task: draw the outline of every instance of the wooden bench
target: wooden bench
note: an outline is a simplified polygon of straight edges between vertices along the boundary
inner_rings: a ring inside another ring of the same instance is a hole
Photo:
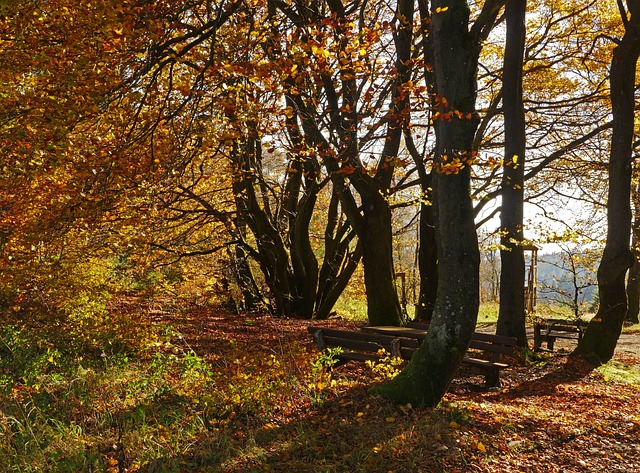
[[[366,327],[360,332],[314,327],[308,327],[309,332],[313,335],[316,346],[322,350],[326,348],[339,346],[346,350],[337,357],[339,365],[351,360],[361,361],[370,360],[375,360],[379,358],[378,350],[383,348],[392,355],[406,360],[410,359],[426,336],[426,329],[428,325],[410,322],[407,326],[408,330],[398,327],[381,328],[377,327]],[[496,356],[513,354],[517,341],[516,337],[507,337],[475,332],[469,347],[472,350],[478,350]],[[500,385],[499,375],[501,370],[509,366],[501,361],[478,358],[471,350],[463,360],[463,363],[481,372],[485,377],[485,387],[496,387]]]
[[[396,336],[365,332],[342,330],[309,326],[308,331],[312,335],[315,345],[321,350],[330,347],[341,347],[344,351],[335,357],[338,361],[336,365],[343,364],[350,360],[361,361],[376,360],[380,358],[379,350],[383,349],[393,356],[408,360],[418,347],[420,343],[415,338],[401,337]]]
[[[517,342],[517,338],[479,332],[474,332],[468,348],[469,350],[463,359],[462,363],[469,366],[482,373],[485,377],[485,387],[500,387],[500,381],[499,376],[501,370],[507,368],[509,365],[500,361],[503,354],[509,356],[513,355]],[[409,328],[427,330],[430,325],[417,322],[408,322],[406,326]],[[480,352],[485,354],[485,358],[480,358]],[[486,359],[487,355],[492,359]]]
[[[580,320],[556,319],[540,319],[534,323],[534,350],[539,350],[544,342],[546,342],[548,350],[554,350],[555,339],[570,339],[580,341],[583,335],[584,329],[587,323]]]

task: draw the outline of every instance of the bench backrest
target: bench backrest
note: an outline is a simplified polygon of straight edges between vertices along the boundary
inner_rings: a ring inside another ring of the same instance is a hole
[[[480,332],[474,332],[469,348],[502,354],[510,355],[513,354],[515,346],[517,345],[517,338],[484,333]],[[410,328],[428,330],[429,324],[417,322],[409,322],[405,325]]]
[[[474,332],[469,348],[501,354],[509,355],[513,354],[515,347],[517,344],[517,338],[483,333],[479,332]]]
[[[355,350],[375,353],[382,349],[393,355],[408,359],[419,346],[418,340],[411,338],[390,335],[325,328],[311,327],[307,329],[313,336],[315,342],[319,349],[323,349],[327,347],[341,347],[348,350]]]
[[[342,330],[309,326],[308,331],[312,334],[316,346],[321,350],[327,347],[341,347],[347,350],[354,350],[375,353],[382,349],[393,355],[406,359],[410,359],[423,340],[406,336],[400,336],[356,331]],[[469,348],[499,354],[512,355],[518,340],[514,337],[508,337],[478,332],[474,332]],[[410,323],[406,325],[415,328],[423,328],[425,324]]]

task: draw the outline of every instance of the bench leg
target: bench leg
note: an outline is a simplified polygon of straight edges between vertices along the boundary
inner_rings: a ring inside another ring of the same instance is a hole
[[[535,350],[541,347],[542,342],[541,338],[540,327],[535,325],[534,330],[534,350]]]
[[[549,336],[547,336],[547,346],[548,350],[553,351],[554,349],[554,347],[555,337]]]
[[[485,387],[488,388],[500,387],[501,383],[499,377],[499,369],[487,369],[485,376]]]

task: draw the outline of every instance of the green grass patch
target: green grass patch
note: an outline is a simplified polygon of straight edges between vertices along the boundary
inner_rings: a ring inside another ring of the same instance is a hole
[[[496,324],[498,319],[499,311],[499,302],[485,302],[480,305],[478,316],[477,323],[482,324]]]
[[[338,299],[334,307],[334,310],[339,317],[356,322],[367,322],[368,318],[367,303],[366,299],[360,299],[348,298],[343,296]]]
[[[604,376],[605,380],[611,380],[640,386],[640,367],[630,365],[617,361],[611,360],[606,364],[601,366],[596,370]]]
[[[535,310],[535,316],[542,318],[572,319],[573,319],[574,315],[570,307],[558,304],[542,303],[537,303]]]
[[[640,333],[640,324],[635,324],[631,325],[627,325],[623,326],[622,332],[626,334],[635,334]]]

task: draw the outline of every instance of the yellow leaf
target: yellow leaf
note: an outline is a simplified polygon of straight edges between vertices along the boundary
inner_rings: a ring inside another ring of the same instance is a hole
[[[51,355],[50,357],[49,355],[48,361],[51,363],[55,362],[54,361],[54,357]]]
[[[363,48],[359,50],[360,57],[361,56],[366,56],[367,52],[366,49]]]
[[[438,7],[435,12],[438,13],[444,12],[448,10],[449,7]]]
[[[449,424],[449,427],[453,429],[458,429],[460,426],[457,422],[453,421],[452,420]]]
[[[483,443],[479,442],[476,448],[481,452],[486,452],[486,448]]]
[[[512,159],[512,161],[515,165],[517,163],[518,159],[518,155],[514,155]]]
[[[395,422],[395,417],[386,417],[385,421],[390,423],[392,422]]]
[[[615,455],[618,459],[622,460],[623,459],[621,455],[620,454],[616,452]]]

